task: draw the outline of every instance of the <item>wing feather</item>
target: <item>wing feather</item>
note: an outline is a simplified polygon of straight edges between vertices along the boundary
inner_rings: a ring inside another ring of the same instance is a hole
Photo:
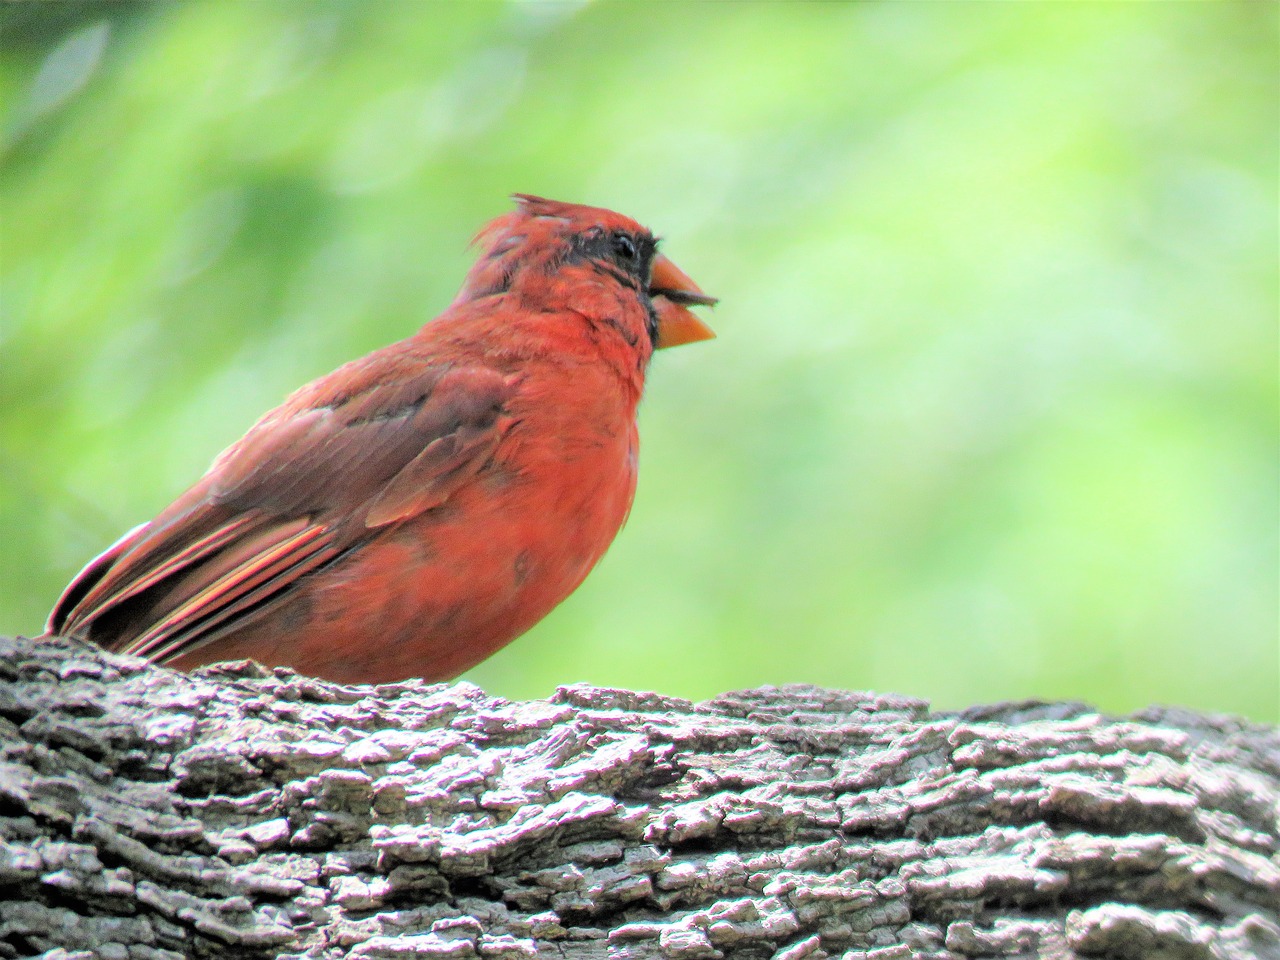
[[[129,566],[116,563],[120,555],[111,558],[113,565],[105,569],[96,583],[62,618],[71,624],[82,619],[91,610],[94,616],[99,616],[160,582],[164,578],[173,576],[182,570],[212,555],[227,544],[251,518],[244,517],[233,521],[194,541],[167,558],[159,561],[146,572],[132,578],[123,575],[129,572]]]
[[[403,344],[373,354],[299,390],[216,459],[206,476],[153,521],[96,559],[69,586],[50,617],[49,630],[87,637],[113,649],[162,661],[176,657],[251,620],[283,598],[303,580],[386,527],[438,506],[489,464],[512,419],[507,408],[517,380],[485,366],[452,366],[406,352]]]
[[[226,557],[220,557],[219,572],[194,584],[192,594],[120,651],[157,660],[171,655],[180,647],[186,650],[192,640],[207,638],[212,631],[249,607],[262,603],[304,574],[333,556],[332,534],[323,527],[295,522],[263,533],[239,546]]]

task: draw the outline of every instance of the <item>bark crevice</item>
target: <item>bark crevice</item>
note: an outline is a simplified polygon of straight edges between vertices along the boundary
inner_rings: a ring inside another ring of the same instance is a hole
[[[1280,958],[1280,733],[1237,719],[1155,707],[1122,719],[1105,717],[1083,704],[1003,704],[946,715],[908,697],[795,687],[737,692],[697,704],[653,694],[570,685],[546,701],[509,703],[467,684],[344,687],[244,663],[183,675],[73,642],[0,638],[0,960],[32,956],[149,960],[193,958],[739,958],[755,960],[1033,957]]]

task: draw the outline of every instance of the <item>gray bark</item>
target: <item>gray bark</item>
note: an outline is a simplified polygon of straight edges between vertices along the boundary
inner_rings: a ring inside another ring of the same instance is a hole
[[[1280,958],[1280,736],[1275,729],[1167,708],[1113,720],[1079,704],[1012,704],[946,715],[910,698],[802,687],[762,688],[697,703],[645,693],[570,686],[546,701],[511,704],[469,685],[338,686],[245,663],[183,675],[72,642],[0,639],[0,955],[174,960],[185,957],[520,958],[976,958],[981,957]]]

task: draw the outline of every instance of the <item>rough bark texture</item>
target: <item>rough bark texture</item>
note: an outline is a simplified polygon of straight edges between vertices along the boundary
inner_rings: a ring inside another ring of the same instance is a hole
[[[342,687],[244,664],[185,676],[71,642],[0,639],[0,959],[33,955],[171,960],[182,957],[524,958],[966,958],[989,957],[1228,958],[1280,957],[1280,735],[1242,721],[1162,709],[1113,720],[1077,703],[1004,705],[944,715],[908,698],[797,687],[732,693],[701,704],[632,692],[567,686],[546,702],[509,703],[467,684]]]

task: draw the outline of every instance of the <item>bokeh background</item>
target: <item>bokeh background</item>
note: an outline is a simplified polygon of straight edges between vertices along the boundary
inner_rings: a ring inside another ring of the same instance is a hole
[[[468,237],[518,190],[614,207],[656,228],[674,260],[723,301],[711,317],[720,339],[657,356],[643,412],[640,493],[628,527],[587,584],[538,628],[468,676],[498,695],[532,698],[579,679],[700,698],[734,687],[796,681],[914,693],[947,708],[1000,699],[1079,698],[1116,712],[1164,701],[1275,721],[1280,690],[1277,374],[1278,33],[1275,3],[1102,3],[620,4],[263,1],[230,3],[6,3],[1,11],[3,125],[0,452],[0,631],[37,631],[61,586],[90,555],[167,503],[260,414],[305,380],[412,331],[448,303],[469,263]]]

